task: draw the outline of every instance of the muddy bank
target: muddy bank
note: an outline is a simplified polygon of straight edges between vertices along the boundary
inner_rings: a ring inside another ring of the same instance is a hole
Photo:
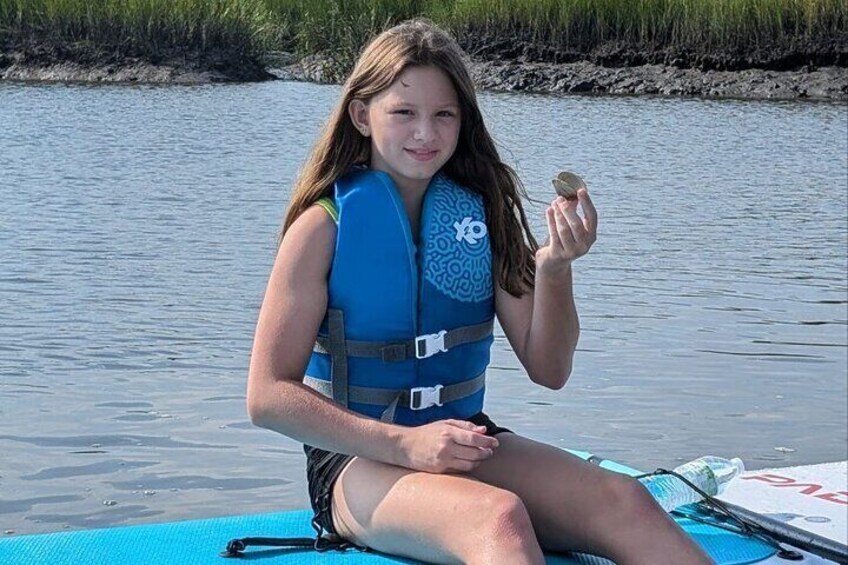
[[[196,84],[219,82],[240,82],[270,80],[275,78],[255,56],[222,50],[188,51],[173,49],[151,54],[119,47],[97,46],[84,43],[72,44],[60,44],[8,42],[0,47],[0,80],[75,82],[90,82]]]
[[[718,98],[848,100],[848,58],[842,42],[807,44],[793,55],[786,51],[770,51],[768,56],[756,50],[736,56],[723,52],[699,55],[697,60],[678,48],[639,52],[627,47],[610,44],[578,54],[544,49],[537,44],[517,41],[507,44],[488,41],[482,36],[463,45],[472,55],[471,71],[478,87],[485,90],[536,93],[565,93],[684,96]],[[7,43],[0,46],[0,80],[190,84],[271,80],[275,78],[319,82],[333,82],[345,72],[331,56],[313,55],[297,60],[289,53],[267,53],[260,56],[216,50],[185,52],[174,49],[153,54],[86,44]]]
[[[645,65],[629,67],[609,68],[586,62],[558,65],[539,63],[517,63],[488,61],[472,64],[472,73],[479,88],[500,91],[515,91],[541,93],[643,94],[716,98],[759,99],[797,99],[848,100],[848,69],[839,67],[785,71],[750,69],[739,71],[724,71],[688,69],[659,65]]]
[[[469,30],[460,36],[463,47],[473,58],[472,74],[481,88],[499,91],[516,91],[546,93],[641,94],[719,98],[848,100],[848,34],[840,33],[831,36],[801,37],[781,42],[763,39],[712,46],[674,42],[636,43],[610,41],[597,45],[578,46],[572,49],[554,48],[532,39],[533,30],[494,31]]]
[[[597,45],[575,45],[571,48],[555,47],[549,42],[534,39],[535,30],[475,29],[457,31],[460,45],[470,56],[472,74],[479,88],[489,90],[540,93],[642,94],[720,98],[848,100],[848,34],[841,33],[832,36],[796,38],[782,43],[759,40],[748,43],[712,47],[682,44],[638,44],[610,41]],[[331,57],[318,54],[294,64],[279,65],[272,73],[287,79],[329,82],[341,74]]]
[[[484,90],[535,93],[572,93],[593,94],[686,96],[716,98],[759,99],[781,99],[848,100],[848,67],[805,68],[791,71],[752,69],[737,71],[704,70],[652,64],[624,67],[608,67],[585,61],[573,63],[549,63],[475,59],[470,66],[472,75],[478,87]],[[327,57],[311,56],[300,61],[271,70],[278,78],[319,82],[331,82],[333,63]]]
[[[577,40],[572,47],[557,47],[553,43],[534,39],[534,30],[505,30],[467,29],[457,35],[464,50],[478,61],[516,61],[530,63],[564,64],[587,62],[603,67],[620,68],[648,65],[666,66],[704,71],[740,71],[752,69],[779,71],[794,71],[812,67],[848,67],[848,33],[836,33],[827,36],[787,38],[781,41],[762,38],[752,38],[743,42],[738,41],[720,45],[710,45],[668,40],[650,43],[609,40],[599,44],[581,43]]]

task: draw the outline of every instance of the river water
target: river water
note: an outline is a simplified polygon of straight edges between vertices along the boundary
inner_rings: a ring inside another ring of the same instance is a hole
[[[293,440],[251,426],[245,411],[245,382],[254,324],[274,254],[275,239],[292,182],[338,93],[338,87],[288,82],[259,84],[177,87],[0,84],[0,457],[0,532],[16,534],[298,508],[307,506],[302,450]],[[554,392],[532,386],[498,331],[486,407],[497,422],[536,439],[591,451],[648,470],[707,454],[741,456],[751,469],[839,460],[848,458],[848,414],[846,322],[848,108],[843,104],[482,94],[483,111],[505,159],[515,166],[534,198],[547,201],[552,195],[549,178],[563,167],[585,177],[601,217],[598,243],[575,267],[575,291],[583,328],[574,373],[565,389]],[[544,237],[542,206],[529,204],[535,234]]]

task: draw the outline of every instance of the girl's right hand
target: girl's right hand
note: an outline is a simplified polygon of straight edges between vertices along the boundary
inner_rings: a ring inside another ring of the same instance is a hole
[[[485,435],[486,426],[478,426],[468,421],[448,419],[434,422],[421,426],[405,428],[401,443],[403,458],[402,465],[411,469],[433,473],[446,473],[469,472],[475,469],[483,461],[491,456],[498,445],[497,438]]]

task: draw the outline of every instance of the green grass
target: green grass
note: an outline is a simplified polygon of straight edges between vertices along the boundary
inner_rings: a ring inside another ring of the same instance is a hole
[[[34,40],[77,43],[86,42],[123,50],[157,53],[164,49],[206,50],[222,48],[232,51],[247,53],[259,53],[274,42],[275,19],[262,0],[0,0],[0,36]]]
[[[272,13],[297,32],[292,44],[305,53],[349,44],[358,46],[384,26],[417,15],[422,15],[457,31],[483,31],[508,37],[518,31],[525,37],[559,48],[590,48],[608,41],[617,41],[636,45],[673,43],[708,47],[746,45],[752,42],[790,42],[799,38],[824,37],[845,33],[848,19],[848,4],[843,0],[409,0],[394,2],[383,0],[355,0],[344,2],[325,0],[264,0]]]
[[[710,46],[744,43],[759,40],[783,41],[795,38],[828,35],[845,31],[848,6],[843,0],[456,0],[446,17],[454,27],[479,27],[502,31],[516,28],[534,30],[537,39],[562,47],[595,45],[611,40],[633,43],[683,43]]]
[[[730,47],[746,48],[758,45],[788,45],[803,39],[838,37],[844,41],[848,11],[846,0],[374,0],[0,0],[0,39],[12,37],[70,42],[91,42],[112,47],[130,46],[136,50],[156,52],[168,48],[195,49],[223,48],[246,53],[260,53],[272,50],[290,50],[302,55],[322,51],[331,52],[341,65],[348,66],[366,41],[388,25],[415,16],[423,15],[457,32],[462,44],[463,33],[480,32],[509,39],[516,36],[564,50],[587,50],[610,41],[633,45],[681,45],[704,49]]]
[[[301,56],[321,52],[332,55],[332,62],[324,71],[327,79],[341,81],[352,67],[363,45],[371,38],[390,25],[421,14],[423,2],[418,0],[300,0],[263,0],[266,6],[275,19],[279,32],[278,48],[295,52]]]

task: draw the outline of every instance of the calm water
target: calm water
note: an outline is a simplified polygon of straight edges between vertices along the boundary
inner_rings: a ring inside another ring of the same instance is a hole
[[[187,87],[0,86],[0,451],[0,532],[25,533],[306,507],[303,452],[295,441],[251,426],[245,414],[244,389],[254,323],[275,249],[275,237],[292,181],[338,92],[336,87],[280,82],[254,85]],[[846,375],[846,290],[848,110],[845,105],[651,99],[483,95],[484,112],[506,159],[514,164],[534,197],[547,200],[553,195],[548,177],[566,167],[586,177],[601,216],[599,242],[576,266],[576,292],[583,328],[574,374],[565,390],[554,392],[532,387],[500,333],[495,345],[487,408],[496,421],[537,439],[585,449],[650,470],[708,453],[743,457],[751,469],[845,459],[848,434]],[[541,207],[530,206],[536,235],[544,236]]]

